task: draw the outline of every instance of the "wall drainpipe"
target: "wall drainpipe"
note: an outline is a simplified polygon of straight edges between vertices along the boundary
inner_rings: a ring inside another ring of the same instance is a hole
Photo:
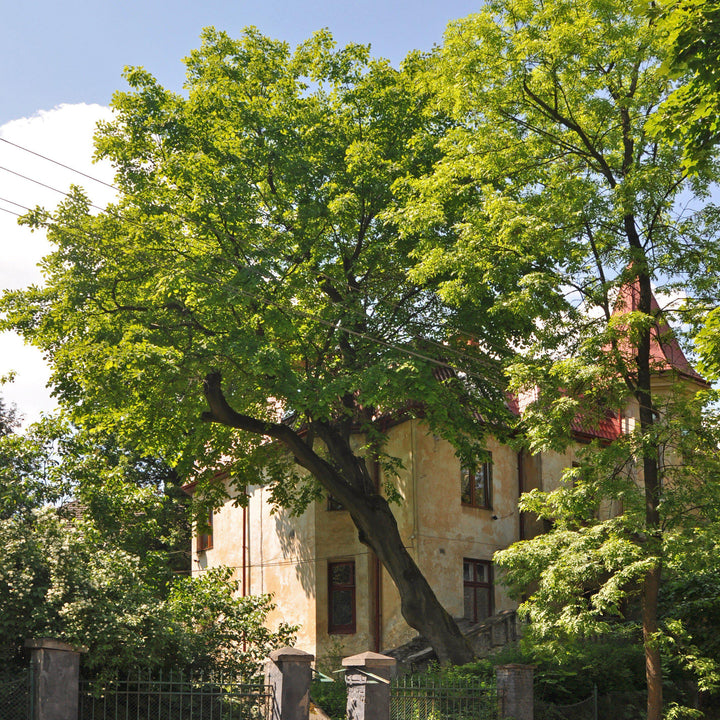
[[[247,505],[243,505],[242,510],[242,522],[243,526],[242,535],[242,596],[247,597],[247,530],[248,516],[247,512],[248,508]]]
[[[524,454],[522,449],[517,452],[518,482],[518,500],[525,491]],[[519,526],[519,540],[524,540],[526,531],[525,526],[525,520],[524,513],[518,510]]]

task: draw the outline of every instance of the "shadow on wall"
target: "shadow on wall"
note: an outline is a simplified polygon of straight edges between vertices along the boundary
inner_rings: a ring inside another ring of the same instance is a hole
[[[313,544],[303,542],[298,538],[297,523],[293,521],[286,509],[278,509],[274,515],[276,536],[279,540],[283,556],[289,565],[294,564],[296,576],[306,596],[314,598],[316,594],[316,566],[317,560],[315,556]]]

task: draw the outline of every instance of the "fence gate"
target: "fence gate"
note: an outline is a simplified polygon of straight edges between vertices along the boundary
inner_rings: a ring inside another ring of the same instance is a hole
[[[0,674],[0,720],[30,720],[32,713],[31,670],[27,669],[15,674]]]
[[[257,684],[240,684],[233,680],[194,678],[178,673],[151,676],[142,672],[121,678],[105,679],[82,679],[80,685],[80,720],[268,720],[272,717],[273,696],[271,688]]]
[[[390,720],[496,720],[498,711],[496,686],[479,680],[455,681],[431,679],[421,676],[406,676],[392,681],[390,692]]]

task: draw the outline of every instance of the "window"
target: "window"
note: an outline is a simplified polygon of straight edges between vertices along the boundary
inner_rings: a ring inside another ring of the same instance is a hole
[[[198,533],[197,540],[197,552],[206,551],[204,550],[212,549],[213,545],[213,514],[210,510],[207,517],[207,526],[205,529],[208,531],[204,533]]]
[[[461,469],[461,501],[463,505],[489,509],[491,508],[492,483],[492,459],[490,455],[489,460],[477,466],[476,470],[472,471],[467,467],[463,466]]]
[[[355,599],[355,561],[345,561],[341,562],[328,562],[328,607],[329,615],[328,632],[338,634],[353,634],[356,630]]]
[[[464,618],[476,623],[484,620],[493,614],[493,604],[492,564],[488,561],[469,559],[463,559],[463,568]]]

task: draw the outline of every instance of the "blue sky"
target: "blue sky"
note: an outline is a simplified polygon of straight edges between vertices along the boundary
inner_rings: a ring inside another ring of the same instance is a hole
[[[72,183],[81,184],[96,204],[103,205],[113,198],[107,187],[26,151],[30,150],[107,182],[113,181],[111,167],[92,163],[92,135],[97,120],[109,118],[108,104],[114,91],[125,88],[122,71],[126,65],[143,65],[168,89],[179,92],[185,79],[182,58],[199,45],[201,28],[212,25],[237,37],[251,24],[267,35],[297,45],[320,28],[329,28],[339,44],[355,42],[371,45],[374,56],[386,57],[397,66],[412,49],[429,50],[441,41],[447,22],[479,10],[481,3],[474,0],[432,0],[423,4],[409,0],[369,0],[365,2],[264,0],[83,0],[10,2],[5,0],[0,29],[0,291],[43,282],[38,263],[51,249],[43,234],[17,225],[17,216],[37,205],[52,209]],[[16,404],[28,423],[55,406],[47,387],[49,371],[39,351],[25,345],[18,335],[0,332],[0,376],[15,372],[15,381],[0,388],[0,395]]]
[[[328,27],[340,43],[354,42],[371,43],[374,54],[388,58],[396,65],[412,49],[428,50],[441,41],[447,21],[465,16],[481,7],[477,0],[429,0],[424,3],[407,0],[367,0],[363,2],[319,0],[292,2],[285,0],[105,0],[90,2],[86,0],[30,0],[26,2],[5,2],[0,33],[0,124],[66,103],[108,103],[114,90],[124,87],[120,73],[125,65],[143,65],[171,90],[179,89],[185,75],[181,61],[197,44],[201,29],[209,24],[238,37],[245,26],[255,25],[265,34],[297,45],[317,29]]]

